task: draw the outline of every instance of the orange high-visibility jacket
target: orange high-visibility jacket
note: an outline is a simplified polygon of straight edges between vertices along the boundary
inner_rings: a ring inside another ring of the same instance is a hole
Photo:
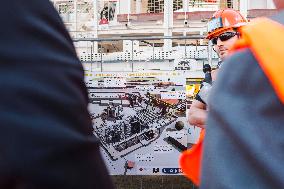
[[[247,26],[242,28],[241,27],[241,31],[242,37],[233,48],[233,52],[243,48],[249,48],[252,52],[271,84],[280,101],[284,104],[284,47],[282,46],[284,43],[284,26],[274,21],[267,18],[262,18],[257,20],[256,20]],[[201,166],[203,150],[203,142],[205,131],[203,130],[200,137],[199,142],[190,149],[183,153],[180,159],[180,165],[185,175],[197,185],[200,185]],[[266,32],[268,27],[270,32]]]

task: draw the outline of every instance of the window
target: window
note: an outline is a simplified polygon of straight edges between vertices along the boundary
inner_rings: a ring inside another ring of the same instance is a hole
[[[173,3],[173,11],[175,11],[183,8],[183,0],[174,0]]]
[[[62,3],[58,5],[58,10],[59,14],[68,14],[73,13],[73,5],[69,3]]]
[[[233,8],[233,0],[227,0],[227,7],[229,8]]]
[[[148,12],[151,13],[159,13],[164,12],[164,0],[148,0]],[[175,11],[183,8],[183,0],[173,0],[173,11]]]
[[[151,13],[160,13],[164,11],[164,0],[148,0],[148,12]]]

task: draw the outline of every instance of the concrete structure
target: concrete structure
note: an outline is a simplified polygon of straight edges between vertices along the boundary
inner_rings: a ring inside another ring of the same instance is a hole
[[[196,33],[200,28],[204,27],[206,23],[201,21],[209,19],[212,12],[220,8],[230,7],[239,10],[244,14],[252,17],[255,15],[250,15],[250,11],[255,9],[268,11],[274,8],[272,0],[194,0],[114,0],[52,0],[55,6],[59,11],[71,33],[92,31],[97,30],[98,37],[131,36],[146,34],[164,34],[166,31],[156,30],[157,29],[164,29],[160,26],[166,26],[173,27],[173,35],[180,34],[180,27],[189,32]],[[108,20],[107,26],[100,26],[101,16],[103,12],[104,8],[106,8],[106,12],[114,18]],[[72,35],[78,38],[83,37],[80,35]],[[99,27],[94,26],[94,22],[98,23]],[[136,30],[143,29],[143,33]],[[188,24],[184,24],[186,20]]]
[[[233,8],[239,10],[250,19],[256,17],[270,15],[275,12],[272,0],[52,0],[56,8],[57,8],[71,35],[74,39],[91,38],[108,38],[119,37],[123,38],[127,37],[180,36],[206,35],[207,31],[206,24],[213,12],[220,8]],[[165,58],[167,54],[174,57],[185,58],[190,57],[189,53],[194,54],[192,46],[207,45],[207,40],[188,39],[184,40],[180,39],[162,39],[160,40],[154,40],[126,41],[120,40],[108,42],[76,42],[77,51],[82,61],[95,62],[99,61],[104,62],[112,61],[112,60],[129,62],[134,60],[137,61],[148,61],[149,59],[154,62],[155,57]],[[204,47],[196,47],[197,52]],[[115,57],[110,60],[106,60],[106,57]],[[204,57],[211,57],[211,52]],[[204,59],[198,57],[195,59]]]

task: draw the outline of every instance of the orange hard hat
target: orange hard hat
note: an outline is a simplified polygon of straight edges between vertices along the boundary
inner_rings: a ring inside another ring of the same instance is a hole
[[[237,11],[232,9],[223,9],[215,12],[210,20],[207,25],[208,29],[208,34],[206,38],[209,39],[219,35],[224,32],[232,29],[237,28],[241,26],[246,25],[247,21],[245,17],[240,14],[241,13]]]

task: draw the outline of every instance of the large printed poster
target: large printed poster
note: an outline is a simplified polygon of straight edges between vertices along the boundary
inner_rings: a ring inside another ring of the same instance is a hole
[[[101,151],[111,175],[146,175],[181,174],[178,161],[182,151],[190,147],[197,141],[200,130],[187,124],[186,111],[189,102],[188,98],[190,95],[186,89],[186,76],[181,72],[166,72],[120,73],[115,72],[111,73],[87,73],[86,82],[89,92],[90,103],[89,108],[93,122],[94,134],[101,140]]]

